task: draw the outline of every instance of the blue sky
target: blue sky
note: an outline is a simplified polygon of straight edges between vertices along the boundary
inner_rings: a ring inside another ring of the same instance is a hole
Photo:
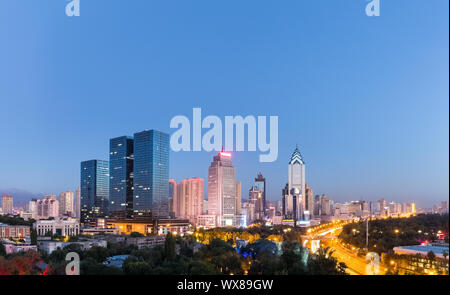
[[[204,115],[275,115],[279,116],[279,157],[275,163],[258,163],[258,153],[234,152],[233,159],[245,198],[255,175],[261,171],[268,181],[268,199],[277,200],[287,179],[287,162],[297,143],[307,163],[307,181],[316,193],[324,193],[336,201],[383,198],[396,201],[416,200],[421,206],[429,206],[449,198],[449,59],[449,2],[444,0],[381,0],[381,17],[367,17],[364,12],[367,0],[312,0],[306,1],[224,0],[81,0],[81,16],[70,18],[65,15],[66,0],[5,0],[0,2],[0,135],[0,188],[19,188],[38,193],[56,193],[79,186],[79,161],[96,158],[108,159],[109,138],[154,128],[170,133],[169,122],[174,115],[192,116],[192,107],[201,107]],[[182,152],[170,154],[170,177],[179,180],[196,176],[206,178],[213,152]]]

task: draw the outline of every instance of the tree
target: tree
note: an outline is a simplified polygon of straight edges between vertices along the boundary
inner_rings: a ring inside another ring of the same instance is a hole
[[[190,263],[188,268],[189,274],[190,275],[215,275],[219,274],[219,273],[214,266],[214,265],[206,261],[196,260],[195,260]]]
[[[37,245],[37,233],[36,229],[32,229],[30,234],[31,244],[32,245]]]
[[[175,240],[171,233],[169,232],[166,236],[166,238],[164,248],[165,259],[168,260],[174,260],[176,256],[175,241]]]
[[[130,235],[130,237],[134,237],[132,238],[139,237],[144,237],[144,235],[138,232],[131,232]]]
[[[3,244],[3,243],[0,242],[0,256],[6,256],[6,250]]]

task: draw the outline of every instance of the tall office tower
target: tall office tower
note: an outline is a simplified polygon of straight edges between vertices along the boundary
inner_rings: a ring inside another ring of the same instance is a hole
[[[331,200],[326,197],[325,194],[322,194],[321,199],[321,215],[324,216],[330,216],[331,214]]]
[[[256,186],[252,186],[252,187],[249,191],[249,202],[253,204],[254,204],[254,218],[258,220],[264,220],[265,214],[264,215],[263,197],[263,193],[260,188]]]
[[[290,199],[289,196],[289,187],[287,182],[285,186],[282,190],[282,211],[281,209],[283,218],[287,218],[288,212],[288,208],[289,204],[288,203]]]
[[[176,190],[178,195],[174,198],[177,210],[175,212],[175,217],[183,219],[188,219],[192,224],[196,224],[197,217],[203,213],[204,187],[204,180],[201,178],[191,178],[180,181]]]
[[[257,219],[255,215],[255,205],[254,203],[250,201],[247,201],[243,203],[242,210],[242,214],[244,215],[245,219],[245,225],[249,225],[251,224]]]
[[[313,215],[319,217],[321,214],[321,208],[320,195],[316,194],[318,195],[315,195],[314,200],[314,211]]]
[[[133,139],[126,136],[122,136],[116,138],[110,139],[110,153],[109,157],[110,173],[109,189],[110,199],[109,211],[111,215],[115,215],[131,217],[133,209]]]
[[[242,187],[241,182],[235,182],[236,201],[236,215],[241,215],[242,211]],[[238,216],[237,218],[239,218]]]
[[[13,211],[13,196],[5,194],[2,197],[2,213],[5,214],[11,214]]]
[[[315,215],[314,212],[315,207],[314,200],[314,193],[312,189],[310,188],[308,184],[306,184],[305,187],[305,211],[308,211],[309,215],[310,218],[314,216]]]
[[[370,202],[370,212],[372,215],[379,214],[380,214],[381,208],[380,210],[381,206],[380,208],[380,202]]]
[[[216,216],[216,224],[219,226],[240,226],[240,221],[239,210],[237,207],[240,202],[238,199],[238,193],[236,193],[237,183],[236,185],[235,169],[231,161],[231,153],[221,151],[213,159],[209,168],[208,179],[208,214]]]
[[[36,214],[37,215],[37,219],[47,219],[52,217],[55,218],[59,216],[59,203],[57,199],[56,200],[56,195],[45,195],[43,199],[41,200],[37,200],[36,207],[37,207]]]
[[[28,212],[32,214],[32,217],[30,218],[36,219],[37,217],[37,199],[33,198],[29,201],[28,206]]]
[[[285,196],[285,207],[287,218],[291,218],[296,221],[303,218],[303,212],[306,205],[305,196],[305,165],[302,157],[297,146],[292,155],[288,165],[288,187],[287,193]],[[286,191],[282,192],[286,194]]]
[[[384,199],[380,199],[379,201],[380,205],[380,211],[381,215],[385,215],[387,204],[387,203]]]
[[[165,218],[169,217],[169,134],[154,130],[150,130],[134,134],[134,151],[133,206],[133,215],[145,215],[150,214],[154,218]]]
[[[80,182],[81,198],[80,217],[82,223],[87,223],[93,219],[91,218],[107,216],[108,212],[109,198],[109,162],[102,160],[90,160],[88,161],[81,162],[81,173]]]
[[[81,189],[79,186],[76,190],[75,197],[75,202],[74,207],[75,218],[80,218],[81,214],[80,215],[81,205]]]
[[[265,216],[267,207],[266,201],[267,203],[266,194],[267,189],[266,184],[266,180],[263,176],[262,173],[258,173],[258,175],[255,179],[255,186],[259,188],[261,190],[262,194],[261,199],[262,203],[262,207],[261,209],[263,213],[263,217]]]
[[[175,202],[179,202],[179,199],[177,195],[177,187],[178,185],[176,181],[172,179],[170,179],[169,182],[169,213],[172,218],[176,216],[175,211],[179,212],[179,204],[175,204]]]
[[[59,196],[59,215],[62,216],[67,216],[71,217],[74,213],[74,197],[73,192],[69,191],[68,191],[61,193]]]

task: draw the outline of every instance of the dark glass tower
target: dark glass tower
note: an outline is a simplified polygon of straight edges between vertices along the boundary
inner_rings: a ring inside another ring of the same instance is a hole
[[[145,215],[150,214],[155,218],[165,218],[169,217],[169,135],[160,131],[152,130],[134,133],[134,172],[133,179],[134,183],[133,198],[133,209],[134,215]]]
[[[261,173],[258,173],[257,179],[256,177],[255,180],[255,185],[262,193],[261,203],[259,206],[260,210],[262,210],[262,212],[260,212],[262,215],[264,217],[266,213],[266,180]]]
[[[90,221],[94,217],[106,216],[108,214],[109,196],[109,162],[101,160],[91,160],[82,162],[81,163],[80,187],[81,189],[81,222],[85,223]]]
[[[124,136],[110,139],[110,180],[109,184],[110,200],[110,205],[109,210],[111,215],[117,215],[130,217],[132,215],[133,201],[133,139],[129,137]]]

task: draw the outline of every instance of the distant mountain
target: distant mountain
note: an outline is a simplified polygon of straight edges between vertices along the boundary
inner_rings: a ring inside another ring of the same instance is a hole
[[[0,187],[0,197],[4,194],[12,195],[13,197],[13,203],[14,207],[19,207],[26,206],[31,199],[34,198],[42,198],[44,194],[40,193],[34,193],[27,191],[15,188],[5,189],[1,189]]]

